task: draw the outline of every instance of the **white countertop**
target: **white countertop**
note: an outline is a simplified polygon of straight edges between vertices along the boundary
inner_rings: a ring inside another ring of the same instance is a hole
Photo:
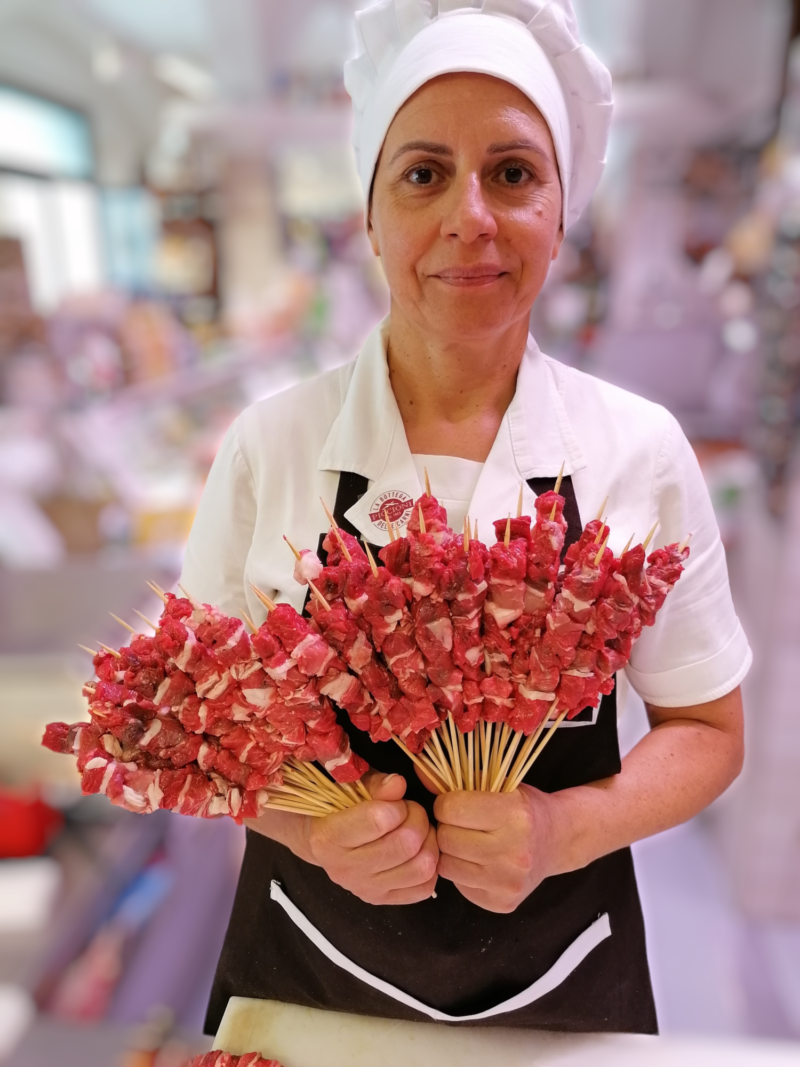
[[[354,1016],[273,1002],[231,998],[214,1047],[240,1055],[253,1050],[279,1060],[284,1067],[486,1067],[800,1067],[800,1044],[739,1040],[656,1038],[637,1035],[568,1035],[520,1030],[445,1026],[432,1023],[411,1023]]]

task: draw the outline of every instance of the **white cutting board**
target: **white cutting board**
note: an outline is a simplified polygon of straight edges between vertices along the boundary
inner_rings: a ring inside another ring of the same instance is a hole
[[[497,1028],[455,1027],[432,1023],[413,1023],[354,1016],[268,1001],[231,998],[213,1047],[239,1055],[255,1050],[265,1057],[278,1059],[284,1067],[800,1067],[800,1045],[754,1042],[679,1041],[634,1035],[567,1035]]]

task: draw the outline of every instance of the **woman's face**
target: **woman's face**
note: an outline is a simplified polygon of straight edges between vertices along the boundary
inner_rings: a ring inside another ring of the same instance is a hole
[[[511,84],[485,75],[455,74],[442,76],[426,84],[401,108],[388,132],[376,170],[368,231],[375,253],[381,257],[394,303],[410,322],[445,344],[494,337],[527,317],[561,245],[562,193],[554,146],[548,126],[533,103]]]

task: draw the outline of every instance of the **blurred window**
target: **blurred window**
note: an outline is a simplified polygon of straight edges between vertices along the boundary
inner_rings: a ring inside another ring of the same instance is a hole
[[[0,167],[47,176],[79,179],[92,177],[94,169],[94,155],[90,128],[86,117],[79,112],[42,98],[7,86],[0,86]]]

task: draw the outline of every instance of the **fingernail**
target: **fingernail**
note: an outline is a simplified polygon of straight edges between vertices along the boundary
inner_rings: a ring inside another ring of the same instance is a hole
[[[396,779],[400,776],[396,773],[392,773],[384,777],[383,784],[387,784],[395,779]]]

